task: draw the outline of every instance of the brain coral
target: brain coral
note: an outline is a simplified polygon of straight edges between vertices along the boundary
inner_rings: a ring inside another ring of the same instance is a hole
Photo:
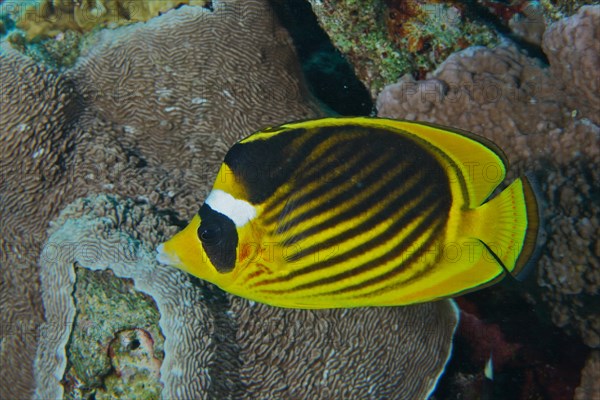
[[[77,341],[73,333],[87,328],[68,322],[78,318],[72,295],[75,286],[81,285],[81,277],[75,267],[97,270],[111,269],[116,276],[134,279],[135,289],[152,296],[161,315],[160,328],[165,337],[164,348],[165,356],[160,372],[163,398],[310,398],[424,398],[435,382],[449,354],[449,344],[457,321],[453,307],[447,300],[413,307],[340,310],[289,310],[251,303],[241,298],[227,296],[210,285],[173,269],[155,264],[153,248],[159,235],[173,229],[150,205],[105,195],[77,200],[66,208],[54,222],[40,260],[46,321],[42,328],[45,333],[38,348],[36,398],[58,398],[64,396],[60,380],[65,373],[65,368],[77,355],[66,351],[66,343]],[[131,321],[138,319],[142,309],[137,305],[114,316]],[[90,391],[96,398],[105,395],[106,379],[101,374],[95,391]],[[121,367],[126,368],[132,364],[130,353],[121,347]],[[106,358],[106,351],[97,351],[90,359]]]
[[[550,26],[543,43],[553,43],[553,52],[562,56],[549,56],[550,60],[563,65],[551,64],[550,71],[512,47],[500,47],[492,50],[480,47],[471,48],[451,56],[427,80],[417,81],[406,75],[396,84],[386,87],[378,98],[377,106],[380,116],[422,120],[455,126],[481,134],[495,141],[506,151],[512,164],[510,176],[533,170],[538,177],[545,204],[544,217],[548,242],[537,267],[538,299],[549,307],[553,322],[571,333],[579,334],[586,344],[593,347],[600,347],[600,312],[596,306],[600,289],[600,205],[597,200],[600,189],[600,128],[597,124],[599,90],[582,90],[577,100],[574,95],[580,86],[595,87],[600,80],[600,70],[593,65],[598,56],[600,6],[585,6],[574,16]],[[574,29],[582,29],[578,35],[580,54],[565,61],[570,41],[559,36],[572,37]],[[577,28],[571,21],[580,21]]]
[[[2,321],[0,357],[6,368],[0,379],[0,393],[3,398],[31,398],[34,369],[39,397],[57,397],[63,389],[57,383],[67,371],[69,340],[74,329],[101,338],[99,357],[110,357],[91,364],[72,363],[74,374],[67,376],[67,392],[73,394],[82,375],[90,382],[104,381],[105,392],[97,391],[98,398],[123,395],[126,384],[148,384],[170,398],[202,395],[223,399],[226,393],[256,393],[258,397],[277,397],[277,392],[301,395],[308,390],[367,396],[369,391],[386,395],[400,392],[426,395],[445,362],[456,320],[449,303],[444,302],[407,309],[381,309],[329,312],[303,312],[273,309],[229,297],[212,287],[173,270],[156,268],[151,252],[156,244],[175,232],[195,212],[208,191],[226,150],[238,139],[264,126],[323,114],[306,91],[287,32],[278,25],[266,1],[229,1],[216,2],[214,11],[197,7],[181,7],[148,22],[94,33],[95,43],[74,67],[59,73],[37,64],[3,43],[0,55],[1,100],[0,115],[2,184],[1,239]],[[164,342],[164,359],[150,343],[161,345],[152,326],[130,326],[115,322],[113,340],[95,328],[92,313],[78,314],[78,292],[73,293],[74,281],[89,279],[115,286],[107,289],[132,293],[132,309],[144,307],[138,315],[153,315],[152,306],[160,310]],[[102,257],[70,256],[56,258],[51,251],[71,246],[100,250]],[[147,371],[142,380],[128,382],[113,374],[97,376],[89,371],[105,371],[108,364],[116,371]],[[113,270],[115,277],[91,278],[77,277],[80,270]],[[123,243],[133,244],[134,253],[119,252]],[[137,292],[150,294],[154,301],[142,301]]]
[[[32,366],[40,325],[44,318],[39,285],[37,261],[40,249],[46,238],[46,227],[64,205],[88,193],[113,192],[153,202],[161,207],[174,209],[187,219],[196,210],[208,189],[227,148],[237,139],[267,125],[319,115],[318,107],[312,103],[299,77],[294,53],[286,32],[277,25],[271,13],[262,2],[224,2],[213,12],[201,8],[183,7],[143,24],[133,24],[118,30],[98,32],[97,43],[75,67],[62,73],[46,68],[19,54],[4,43],[0,55],[1,104],[0,108],[1,156],[1,238],[2,314],[2,364],[21,367],[1,375],[0,386],[4,398],[24,398],[31,389]]]

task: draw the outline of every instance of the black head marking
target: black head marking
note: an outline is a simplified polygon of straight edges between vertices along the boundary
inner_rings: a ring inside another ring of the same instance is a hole
[[[209,205],[205,204],[199,210],[201,222],[197,232],[198,236],[202,243],[203,249],[211,262],[219,272],[224,273],[232,271],[235,266],[238,241],[238,236],[235,224],[230,218],[225,215],[213,210]]]

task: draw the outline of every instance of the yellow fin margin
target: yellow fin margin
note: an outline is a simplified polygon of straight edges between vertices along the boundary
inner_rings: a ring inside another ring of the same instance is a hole
[[[458,169],[464,180],[466,194],[465,199],[469,208],[475,208],[482,204],[505,178],[508,161],[502,150],[489,140],[469,132],[433,124],[402,121],[389,120],[390,126],[401,129],[426,141],[441,152],[440,156],[448,158],[453,167]],[[452,182],[458,184],[462,182]]]

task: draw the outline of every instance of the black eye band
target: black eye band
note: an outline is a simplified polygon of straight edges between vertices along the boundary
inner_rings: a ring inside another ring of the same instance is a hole
[[[224,273],[232,271],[235,266],[238,241],[238,236],[235,224],[230,218],[223,214],[217,212],[205,203],[199,210],[199,215],[201,219],[201,223],[197,231],[198,237],[202,243],[203,249],[211,262],[219,272]]]
[[[213,225],[211,226],[207,224],[201,224],[201,226],[198,230],[198,236],[203,244],[209,246],[213,246],[217,245],[221,242],[222,236],[222,231],[220,225]]]

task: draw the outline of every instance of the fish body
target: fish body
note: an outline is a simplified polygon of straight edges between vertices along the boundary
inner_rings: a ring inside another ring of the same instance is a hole
[[[226,155],[211,192],[197,214],[186,228],[158,248],[158,260],[211,282],[233,294],[275,306],[297,308],[325,308],[404,305],[452,297],[493,284],[508,274],[519,276],[535,250],[538,232],[538,206],[534,192],[527,178],[519,178],[491,200],[485,201],[504,179],[507,165],[505,155],[489,140],[466,132],[430,124],[365,117],[329,118],[285,124],[255,133],[235,144]]]

